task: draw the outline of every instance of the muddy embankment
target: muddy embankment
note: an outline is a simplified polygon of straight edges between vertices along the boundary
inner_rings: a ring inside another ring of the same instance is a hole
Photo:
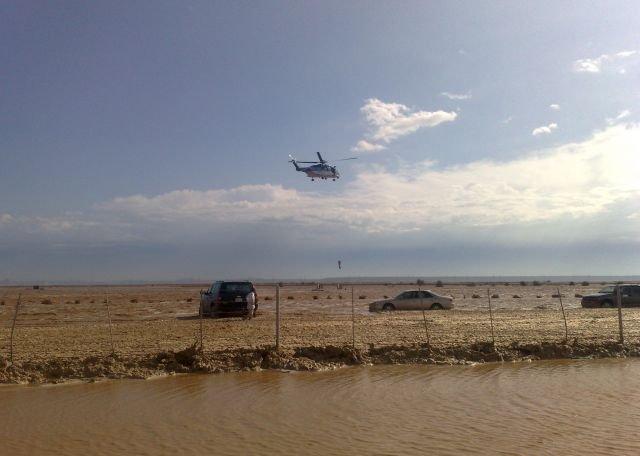
[[[12,363],[0,356],[0,383],[29,384],[61,383],[71,381],[95,381],[109,379],[141,379],[181,373],[217,373],[267,369],[301,371],[324,370],[356,365],[399,364],[423,364],[448,365],[493,362],[511,362],[533,360],[558,359],[626,357],[640,357],[640,344],[620,344],[616,342],[574,343],[557,342],[527,343],[515,342],[507,346],[494,346],[490,343],[478,343],[466,346],[440,348],[422,344],[378,347],[370,346],[366,349],[356,349],[346,346],[304,347],[277,351],[272,347],[226,351],[200,352],[194,345],[178,352],[170,351],[145,356],[125,357],[116,355],[79,358],[59,358],[33,362],[27,361]]]

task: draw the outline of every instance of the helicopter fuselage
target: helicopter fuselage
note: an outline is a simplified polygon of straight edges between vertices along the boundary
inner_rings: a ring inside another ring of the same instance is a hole
[[[339,173],[336,168],[326,164],[319,164],[306,167],[301,167],[298,171],[303,172],[312,179],[316,178],[323,179],[337,179],[340,177]]]

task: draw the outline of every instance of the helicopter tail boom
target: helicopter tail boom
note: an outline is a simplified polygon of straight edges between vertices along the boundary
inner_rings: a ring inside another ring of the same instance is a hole
[[[290,161],[294,166],[296,170],[297,171],[301,171],[301,167],[300,167],[295,159],[290,155],[289,154]]]

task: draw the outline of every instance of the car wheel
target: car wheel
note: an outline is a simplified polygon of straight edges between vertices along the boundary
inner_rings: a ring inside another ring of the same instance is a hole
[[[442,305],[438,303],[434,303],[430,308],[430,310],[442,310],[443,308],[443,306]]]
[[[395,306],[393,304],[389,303],[385,303],[382,308],[383,311],[393,311],[395,310]]]
[[[602,308],[612,308],[613,306],[613,305],[612,301],[606,300],[607,301],[603,301],[601,305]]]

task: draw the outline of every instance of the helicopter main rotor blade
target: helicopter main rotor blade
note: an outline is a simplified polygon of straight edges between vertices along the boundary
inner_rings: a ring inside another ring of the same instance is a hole
[[[297,163],[319,163],[321,162],[315,161],[297,161]]]
[[[359,158],[357,157],[349,157],[351,158],[346,158],[334,160],[330,160],[334,162],[336,161],[340,161],[353,160]]]

